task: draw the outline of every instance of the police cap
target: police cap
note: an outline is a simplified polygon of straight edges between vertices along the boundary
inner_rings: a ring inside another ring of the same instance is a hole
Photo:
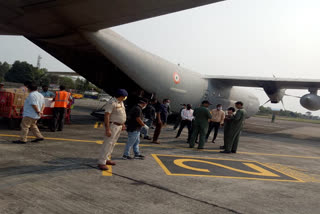
[[[128,92],[124,89],[118,89],[115,93],[115,97],[119,97],[123,96],[124,97],[128,96]]]
[[[207,104],[212,105],[208,100],[204,100],[203,102],[202,100],[202,104]]]

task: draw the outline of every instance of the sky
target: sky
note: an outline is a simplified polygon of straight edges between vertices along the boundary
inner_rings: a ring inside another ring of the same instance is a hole
[[[159,56],[194,71],[205,74],[238,76],[279,77],[315,79],[320,79],[320,62],[318,58],[320,54],[320,27],[317,26],[320,19],[320,0],[227,0],[222,2],[136,22],[112,28],[114,30],[130,41],[142,48]],[[67,71],[72,70],[61,63],[23,37],[0,36],[0,61],[7,61],[11,63],[16,60],[23,60],[36,65],[38,54],[42,56],[41,65],[52,71]],[[308,111],[299,105],[299,99],[285,96],[284,101],[286,109],[304,113]],[[254,89],[249,89],[257,94],[262,104],[268,99],[262,90]],[[308,91],[300,90],[288,90],[287,94],[298,95],[304,95]],[[282,108],[281,104],[275,105],[267,104],[276,108]],[[320,116],[320,111],[312,113]]]

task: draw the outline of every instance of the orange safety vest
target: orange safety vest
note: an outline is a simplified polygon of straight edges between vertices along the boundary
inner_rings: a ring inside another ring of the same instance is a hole
[[[61,108],[67,108],[69,97],[70,99],[70,93],[65,91],[56,91],[55,102],[54,107]]]

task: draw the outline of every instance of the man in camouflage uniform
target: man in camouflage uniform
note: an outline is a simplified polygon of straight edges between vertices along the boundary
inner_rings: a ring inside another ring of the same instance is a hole
[[[208,107],[212,104],[208,101],[207,100],[203,101],[201,106],[195,109],[193,115],[195,118],[195,119],[192,126],[192,133],[191,138],[189,142],[189,147],[192,148],[194,147],[196,139],[197,139],[198,135],[200,135],[199,146],[198,144],[198,149],[203,149],[206,139],[206,135],[208,130],[209,122],[209,120],[213,117],[208,109]]]
[[[243,103],[240,101],[239,101],[235,103],[236,108],[238,109],[235,115],[230,118],[229,120],[233,121],[232,122],[229,134],[230,137],[226,145],[225,146],[225,150],[220,152],[223,153],[236,153],[239,141],[240,136],[242,131],[243,126],[246,116],[246,112],[243,108]]]

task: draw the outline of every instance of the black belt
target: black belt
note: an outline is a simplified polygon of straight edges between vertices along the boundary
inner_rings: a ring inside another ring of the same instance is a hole
[[[115,122],[110,122],[110,123],[118,126],[122,126],[124,124],[122,124]]]

